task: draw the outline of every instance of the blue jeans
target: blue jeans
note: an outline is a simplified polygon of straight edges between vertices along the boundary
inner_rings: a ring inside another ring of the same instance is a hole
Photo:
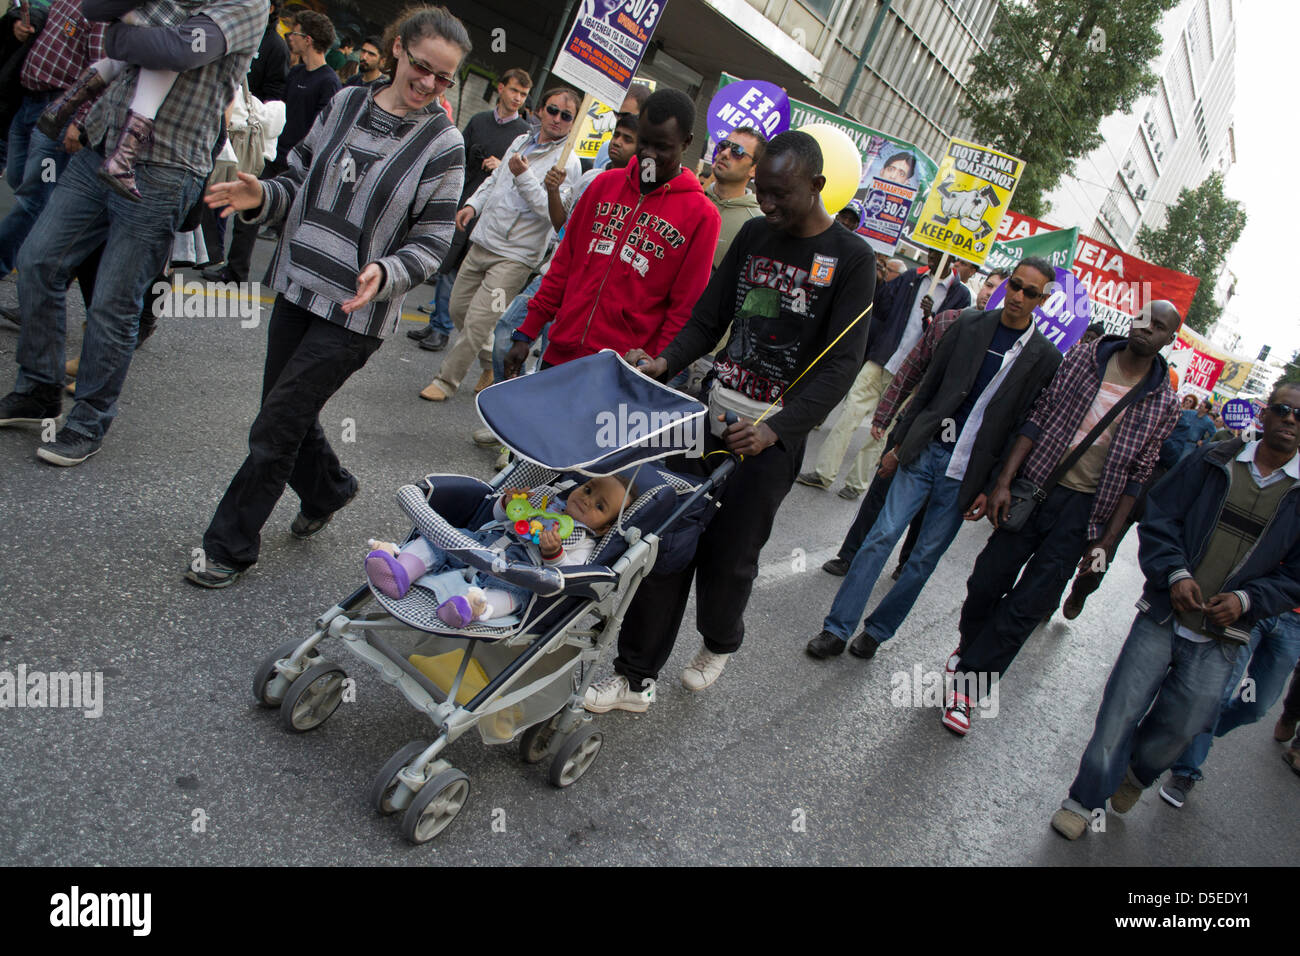
[[[99,441],[110,427],[131,360],[146,290],[164,270],[174,235],[201,192],[204,180],[185,169],[148,163],[136,166],[136,179],[144,199],[138,202],[121,197],[96,176],[105,157],[87,146],[73,155],[18,256],[18,297],[22,320],[17,350],[18,373],[14,390],[28,395],[39,385],[62,385],[65,375],[66,289],[74,269],[99,245],[104,245],[82,347],[75,403],[64,426],[79,434]]]
[[[854,557],[822,627],[847,642],[864,612],[870,594],[893,549],[919,510],[927,507],[919,539],[898,580],[864,623],[864,629],[879,643],[892,637],[914,604],[935,566],[961,526],[962,517],[958,502],[961,481],[944,476],[953,450],[933,440],[910,465],[900,467],[890,486],[882,511]]]
[[[495,327],[493,340],[492,361],[494,381],[501,382],[506,380],[504,362],[507,354],[513,345],[512,334],[523,322],[526,317],[529,302],[540,286],[543,276],[536,276],[511,302]],[[547,323],[541,334],[541,351],[545,352]]]
[[[1129,771],[1142,787],[1148,787],[1168,769],[1197,734],[1211,729],[1236,658],[1236,648],[1215,640],[1200,644],[1174,635],[1172,618],[1164,624],[1139,611],[1107,682],[1092,736],[1083,755],[1077,775],[1070,788],[1066,807],[1087,816],[1094,809],[1102,808]]]
[[[436,277],[435,284],[435,297],[428,303],[434,307],[434,311],[430,316],[429,325],[432,329],[443,332],[449,336],[455,331],[449,312],[449,305],[451,293],[455,278],[455,272],[449,275],[439,272]]]
[[[1257,623],[1252,630],[1250,645],[1240,649],[1222,701],[1222,707],[1212,733],[1199,734],[1173,765],[1173,773],[1200,780],[1202,775],[1199,769],[1208,755],[1215,737],[1221,737],[1237,727],[1259,721],[1280,697],[1300,656],[1300,614],[1289,611]],[[1254,683],[1252,700],[1248,702],[1235,695],[1249,661],[1249,677]]]
[[[12,190],[16,192],[24,179],[26,172],[26,164],[30,137],[36,132],[35,127],[36,121],[56,94],[25,92],[21,104],[12,118],[8,133],[5,172],[6,179]]]
[[[11,184],[15,169],[21,174],[19,183],[14,188],[15,205],[0,224],[0,275],[7,275],[15,266],[19,251],[54,189],[56,181],[63,173],[71,156],[56,142],[33,127],[21,149],[26,158],[25,166],[18,167],[16,158],[7,170]],[[11,145],[9,155],[15,158],[20,152]],[[10,142],[15,140],[15,128],[11,127]]]

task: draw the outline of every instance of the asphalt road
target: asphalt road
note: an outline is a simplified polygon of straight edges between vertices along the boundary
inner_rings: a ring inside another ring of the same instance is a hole
[[[1150,791],[1134,811],[1072,845],[1048,828],[1090,734],[1105,679],[1130,624],[1139,588],[1135,535],[1126,540],[1104,587],[1076,622],[1056,621],[1035,633],[1002,684],[999,713],[959,740],[943,730],[934,707],[894,706],[890,692],[915,667],[938,671],[952,647],[968,569],[988,533],[986,525],[964,527],[899,633],[869,664],[850,657],[819,663],[804,655],[839,581],[820,571],[856,512],[833,494],[795,486],[779,515],[747,617],[747,642],[713,689],[695,695],[676,678],[698,645],[693,631],[683,633],[648,714],[599,716],[605,746],[589,775],[564,792],[547,786],[543,767],[524,766],[512,747],[488,748],[470,733],[445,752],[473,783],[470,801],[457,823],[428,847],[412,848],[364,803],[369,781],[392,752],[430,729],[399,695],[342,650],[337,658],[356,680],[356,699],[310,735],[289,735],[250,699],[250,676],[259,659],[287,637],[306,636],[316,615],[359,585],[367,536],[400,536],[407,528],[393,499],[398,486],[433,470],[488,477],[493,454],[468,440],[477,419],[467,396],[439,406],[416,398],[440,361],[401,336],[391,339],[327,406],[322,421],[346,465],[361,477],[362,493],[319,537],[303,543],[287,534],[298,503],[290,492],[266,525],[260,564],[227,592],[202,592],[180,577],[241,457],[259,393],[265,326],[243,329],[238,318],[168,318],[135,358],[115,423],[100,454],[74,470],[37,462],[35,431],[0,429],[0,671],[100,671],[105,676],[102,717],[55,709],[0,709],[0,757],[7,806],[0,816],[0,863],[80,864],[798,864],[1295,865],[1300,839],[1295,824],[1300,781],[1280,760],[1269,719],[1220,741],[1188,806],[1175,812]],[[0,330],[0,364],[11,371],[17,335]],[[79,341],[80,300],[71,293],[69,339]],[[13,281],[0,284],[0,305],[16,301]],[[350,419],[356,441],[340,441]]]

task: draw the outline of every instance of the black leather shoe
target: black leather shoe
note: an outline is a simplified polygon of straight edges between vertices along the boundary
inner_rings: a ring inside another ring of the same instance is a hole
[[[427,338],[434,330],[432,326],[426,323],[415,329],[408,330],[406,334],[408,338],[417,341],[421,341]]]
[[[223,264],[217,267],[204,269],[201,274],[205,280],[224,283],[229,282],[236,282],[240,281],[236,275],[232,272],[228,266]]]
[[[445,333],[435,329],[429,336],[419,342],[419,348],[431,351],[442,351],[447,345],[450,337]]]
[[[806,644],[806,650],[809,655],[818,659],[825,659],[829,657],[840,655],[844,650],[845,642],[830,632],[823,630]]]
[[[849,652],[860,659],[871,659],[875,654],[880,644],[864,630],[849,644]]]
[[[834,576],[842,577],[846,575],[850,567],[851,562],[838,557],[823,563],[822,570]]]

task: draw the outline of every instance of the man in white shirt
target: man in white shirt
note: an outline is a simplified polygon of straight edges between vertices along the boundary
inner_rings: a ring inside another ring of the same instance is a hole
[[[932,314],[953,309],[966,309],[971,303],[970,293],[962,283],[975,272],[975,266],[958,259],[952,272],[935,284],[928,279],[938,268],[942,254],[932,249],[928,255],[928,269],[908,271],[878,290],[875,301],[866,361],[846,399],[842,413],[822,446],[813,470],[798,475],[797,482],[826,490],[833,483],[856,430],[873,415],[880,400],[900,366],[920,337]],[[863,493],[873,477],[884,443],[869,434],[838,496],[847,500],[855,500]],[[937,312],[933,308],[936,301],[942,303]]]
[[[477,354],[482,368],[475,392],[492,383],[491,348],[492,333],[500,316],[542,262],[554,235],[544,177],[557,163],[581,103],[574,91],[558,88],[546,93],[540,111],[541,127],[516,139],[498,166],[455,216],[460,229],[477,215],[478,221],[452,290],[450,308],[453,324],[462,334],[449,351],[436,378],[419,395],[431,401],[444,401],[455,394]],[[581,176],[580,159],[571,151],[565,164],[564,201]]]

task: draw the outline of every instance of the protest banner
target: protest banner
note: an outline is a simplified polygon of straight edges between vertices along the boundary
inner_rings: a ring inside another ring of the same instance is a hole
[[[1053,267],[1070,270],[1073,266],[1078,236],[1077,227],[1066,230],[1055,230],[1021,239],[995,242],[983,264],[984,272],[999,271],[1009,275],[1022,259],[1035,256],[1047,259]]]
[[[706,118],[710,140],[716,144],[727,138],[730,132],[741,127],[752,127],[762,132],[765,139],[770,139],[777,134],[790,128],[790,102],[784,90],[774,84],[763,81],[738,81],[720,87],[708,106]]]
[[[850,138],[860,154],[862,163],[859,191],[872,189],[877,178],[902,188],[888,191],[896,196],[908,194],[909,207],[905,214],[909,225],[914,222],[937,169],[933,159],[912,143],[790,97],[789,128],[795,129],[814,124],[835,126]],[[719,80],[719,91],[742,80],[723,72]],[[877,251],[893,252],[894,246],[883,248],[872,243]],[[711,145],[706,151],[706,156],[712,156]]]
[[[1067,268],[1057,266],[1055,281],[1050,284],[1050,294],[1033,312],[1035,322],[1045,337],[1063,353],[1078,342],[1082,337],[1090,321],[1090,309],[1087,289]],[[1007,285],[1005,280],[989,298],[986,308],[990,310],[999,308],[1005,298]]]
[[[1221,412],[1223,421],[1226,427],[1235,430],[1243,430],[1256,421],[1261,405],[1244,398],[1234,398],[1223,405]]]
[[[583,159],[594,159],[599,153],[601,149],[611,138],[618,119],[618,110],[621,106],[621,102],[612,106],[596,101],[592,101],[581,117],[581,125],[574,150]],[[633,84],[645,84],[652,92],[656,87],[656,81],[642,77],[634,77]]]
[[[569,82],[585,94],[578,116],[584,116],[594,103],[621,104],[636,72],[640,65],[665,8],[666,0],[583,0],[578,13],[551,69],[552,75]],[[576,120],[556,165],[562,168],[581,133],[581,125]]]
[[[863,217],[857,232],[864,237],[875,252],[892,256],[907,226],[908,217],[915,197],[915,189],[879,178],[874,178],[862,203]]]
[[[1092,305],[1092,321],[1104,321],[1106,334],[1127,334],[1131,320],[1149,300],[1168,299],[1182,315],[1186,316],[1199,284],[1199,279],[1160,267],[1087,236],[1079,234],[1072,270],[1076,277],[1087,286]],[[998,238],[1003,241],[1020,239],[1053,231],[1058,228],[1042,221],[1011,211],[1003,219]]]
[[[1024,170],[1023,160],[993,149],[954,138],[950,141],[909,238],[911,242],[955,256],[978,265],[982,264],[996,239],[999,225],[1008,209],[1018,181]]]

